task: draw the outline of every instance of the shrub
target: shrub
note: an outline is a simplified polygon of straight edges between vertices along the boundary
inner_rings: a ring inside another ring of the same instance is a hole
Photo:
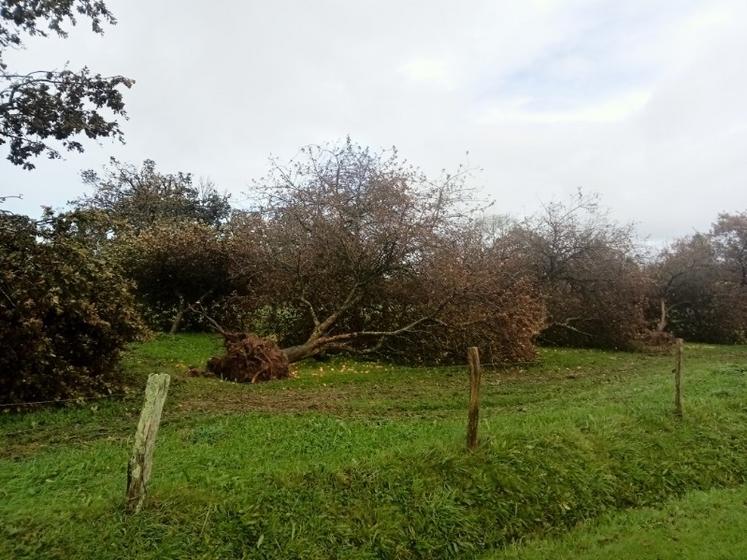
[[[34,222],[25,217],[0,212],[0,338],[3,348],[0,358],[0,398],[5,402],[61,399],[112,391],[118,384],[116,366],[119,354],[127,342],[135,338],[140,328],[129,284],[97,249],[85,240],[90,217],[80,213],[55,216],[48,210],[41,222]]]
[[[161,222],[136,233],[120,236],[115,244],[115,253],[125,272],[136,284],[138,297],[146,305],[146,316],[152,328],[169,329],[173,334],[177,331],[189,306],[198,302],[207,305],[228,295],[232,289],[228,271],[229,257],[223,237],[214,227],[197,222]]]
[[[739,343],[747,340],[747,245],[747,217],[743,214],[732,215],[722,215],[708,234],[697,234],[677,240],[661,252],[658,259],[649,269],[652,287],[648,312],[650,317],[656,317],[658,330],[670,332],[687,340],[715,343]]]

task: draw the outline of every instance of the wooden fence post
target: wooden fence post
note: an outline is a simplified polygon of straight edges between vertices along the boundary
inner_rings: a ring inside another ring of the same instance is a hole
[[[171,377],[167,374],[151,374],[148,379],[145,391],[145,398],[136,433],[131,457],[128,464],[127,477],[126,508],[128,512],[136,512],[140,510],[144,502],[149,478],[150,478],[156,437],[160,423],[163,406],[165,401]]]
[[[476,449],[478,442],[479,401],[479,392],[481,373],[479,351],[477,347],[468,347],[467,354],[469,367],[470,383],[470,394],[468,418],[467,441],[467,446],[469,450]]]
[[[682,373],[683,351],[683,339],[677,338],[675,342],[675,367],[674,371],[675,381],[675,411],[676,415],[681,417],[683,415],[682,394]]]

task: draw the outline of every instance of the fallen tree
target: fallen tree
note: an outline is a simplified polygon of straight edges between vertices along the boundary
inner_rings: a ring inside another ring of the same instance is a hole
[[[487,242],[477,217],[479,209],[466,185],[467,170],[463,169],[433,182],[398,156],[397,152],[373,152],[348,141],[337,147],[310,147],[302,150],[303,158],[285,167],[276,163],[268,177],[253,187],[254,208],[236,213],[224,229],[232,283],[239,292],[237,304],[262,321],[233,325],[229,331],[211,320],[214,327],[224,335],[226,354],[211,361],[210,370],[225,378],[251,382],[287,376],[287,364],[337,351],[409,363],[449,363],[464,361],[465,346],[478,346],[487,362],[527,361],[534,357],[533,340],[544,324],[544,307],[517,255],[501,246],[504,240]]]
[[[289,361],[285,354],[272,339],[261,337],[251,333],[229,331],[225,329],[212,317],[207,313],[201,301],[189,306],[189,310],[200,315],[220,333],[224,340],[224,354],[210,358],[207,363],[205,373],[196,368],[190,369],[193,375],[209,374],[229,381],[255,383],[259,381],[266,381],[286,378],[290,376]]]
[[[468,173],[464,168],[433,182],[393,152],[374,152],[348,141],[338,147],[305,147],[302,159],[285,166],[275,163],[268,177],[253,186],[254,208],[234,216],[227,229],[235,285],[243,286],[242,295],[245,306],[265,312],[286,358],[291,363],[327,352],[344,351],[419,362],[463,361],[465,339],[499,361],[530,359],[533,355],[532,339],[542,326],[543,306],[523,280],[522,272],[505,260],[496,259],[491,247],[485,244],[475,216],[478,209],[465,182]]]

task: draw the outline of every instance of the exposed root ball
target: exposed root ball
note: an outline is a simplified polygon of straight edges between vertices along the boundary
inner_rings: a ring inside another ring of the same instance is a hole
[[[225,355],[211,358],[207,364],[207,370],[221,378],[238,382],[249,382],[253,383],[289,377],[289,363],[284,353],[273,341],[261,338],[253,334],[241,333],[224,333]]]

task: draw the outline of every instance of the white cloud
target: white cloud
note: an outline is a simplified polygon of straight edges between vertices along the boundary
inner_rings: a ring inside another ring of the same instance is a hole
[[[400,67],[400,70],[410,81],[429,84],[444,88],[450,90],[456,88],[456,81],[449,63],[446,60],[432,57],[414,57]]]
[[[568,123],[618,123],[630,118],[642,110],[651,98],[651,92],[641,90],[616,95],[608,99],[583,106],[576,107],[563,111],[533,111],[527,108],[529,100],[525,98],[512,100],[490,109],[478,119],[479,124],[499,124],[508,121],[531,124],[544,124],[548,125]]]

